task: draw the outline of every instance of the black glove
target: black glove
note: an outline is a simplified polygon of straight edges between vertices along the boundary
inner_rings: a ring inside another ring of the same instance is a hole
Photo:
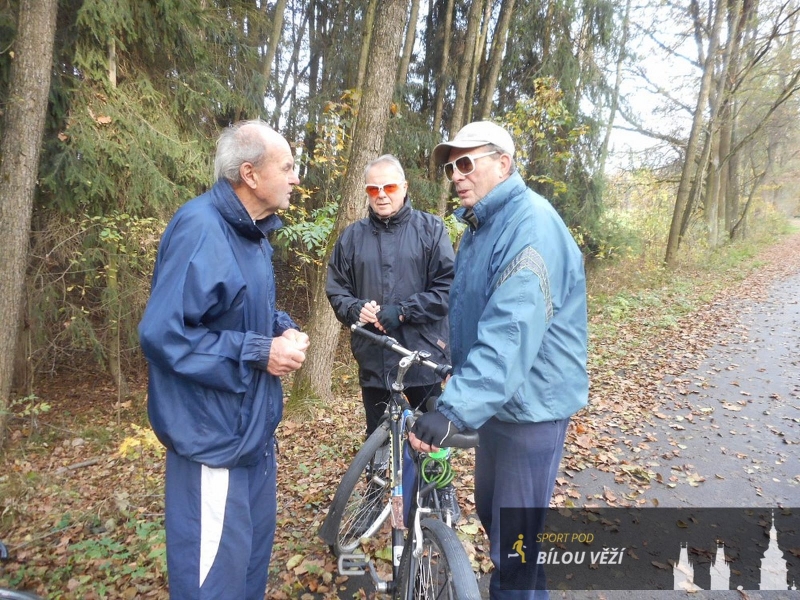
[[[418,417],[411,431],[419,439],[423,442],[429,445],[439,447],[446,447],[448,436],[461,432],[449,419],[440,412],[433,411],[422,414]]]
[[[368,303],[368,300],[359,300],[349,308],[349,316],[352,325],[360,321],[360,313],[364,305]]]
[[[400,318],[401,312],[400,306],[396,305],[388,305],[380,307],[382,308],[378,313],[378,321],[385,331],[391,331],[399,328],[401,324]]]

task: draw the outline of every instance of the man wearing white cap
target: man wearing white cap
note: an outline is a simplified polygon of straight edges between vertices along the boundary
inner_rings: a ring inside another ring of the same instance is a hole
[[[465,125],[451,141],[437,145],[433,156],[453,183],[462,205],[455,214],[468,224],[456,257],[455,275],[450,294],[450,341],[454,371],[434,411],[419,417],[410,437],[412,445],[423,452],[447,444],[448,434],[461,429],[479,429],[480,445],[476,451],[475,496],[477,513],[489,536],[494,570],[490,587],[491,599],[548,598],[542,566],[522,564],[512,547],[524,531],[500,529],[501,509],[528,509],[527,522],[518,524],[527,532],[541,530],[553,490],[570,417],[588,402],[586,286],[582,255],[565,224],[550,203],[525,185],[514,164],[515,143],[507,130],[486,120]],[[538,548],[531,536],[525,536],[526,556],[537,557]]]

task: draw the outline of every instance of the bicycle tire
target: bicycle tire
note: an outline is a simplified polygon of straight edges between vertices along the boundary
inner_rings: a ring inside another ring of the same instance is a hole
[[[481,596],[475,575],[463,546],[455,531],[438,518],[428,518],[421,521],[423,547],[422,556],[414,557],[415,533],[410,531],[402,554],[399,571],[401,581],[395,588],[395,600],[436,599],[459,600],[481,600]]]
[[[44,600],[39,596],[31,593],[19,591],[4,589],[0,589],[0,600]]]
[[[388,515],[391,482],[385,473],[374,474],[370,479],[365,474],[372,465],[376,451],[386,442],[389,436],[388,423],[384,420],[370,436],[356,455],[344,475],[337,489],[327,515],[318,533],[319,537],[330,546],[336,556],[353,552],[358,547],[360,540],[377,530]]]

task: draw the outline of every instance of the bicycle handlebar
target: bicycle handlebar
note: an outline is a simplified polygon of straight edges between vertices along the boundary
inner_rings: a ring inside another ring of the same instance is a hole
[[[443,440],[441,447],[448,447],[465,449],[477,447],[479,444],[479,434],[477,430],[465,430],[450,434]],[[416,415],[422,414],[421,412],[417,412]]]
[[[360,335],[383,347],[393,351],[403,356],[412,356],[414,353],[401,345],[396,339],[386,335],[380,335],[367,330],[363,325],[357,323],[350,326],[350,330]],[[419,363],[431,369],[443,379],[452,373],[452,366],[448,365],[441,365],[430,360],[422,358]]]
[[[370,340],[378,345],[393,351],[396,353],[406,357],[414,355],[414,352],[402,346],[396,339],[386,335],[380,335],[367,330],[364,327],[362,323],[357,323],[350,326],[351,331]],[[478,446],[479,442],[479,435],[477,431],[473,430],[468,430],[449,435],[444,441],[443,447],[466,448],[472,448]],[[452,373],[452,366],[448,365],[441,365],[431,360],[419,357],[419,363],[431,369],[443,379]]]

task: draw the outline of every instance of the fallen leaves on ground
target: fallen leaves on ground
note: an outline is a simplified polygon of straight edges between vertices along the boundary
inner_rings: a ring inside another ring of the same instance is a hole
[[[133,396],[117,408],[115,390],[103,380],[79,370],[42,383],[36,393],[52,407],[49,412],[11,421],[0,473],[0,538],[8,544],[12,560],[2,565],[0,584],[28,588],[50,598],[167,598],[164,557],[163,516],[163,452],[147,428],[144,379],[129,381]],[[655,424],[668,424],[667,429],[696,426],[714,412],[715,407],[692,406],[692,398],[707,384],[702,377],[683,375],[698,365],[711,345],[738,334],[734,312],[743,300],[758,299],[772,280],[800,271],[798,235],[762,253],[760,268],[708,300],[704,306],[677,319],[664,319],[658,302],[636,304],[613,329],[602,326],[603,315],[593,315],[591,323],[591,403],[571,423],[554,498],[556,506],[576,506],[600,502],[616,507],[658,502],[646,494],[654,486],[702,485],[705,479],[723,476],[698,473],[687,463],[665,476],[638,458],[663,435]],[[267,597],[274,599],[338,599],[347,579],[339,576],[331,552],[316,536],[339,481],[363,439],[363,407],[354,394],[319,410],[313,420],[285,419],[279,429],[279,507],[278,522]],[[464,516],[457,529],[477,573],[491,570],[485,534],[475,515],[472,472],[473,452],[461,451],[452,460],[458,473],[457,488]],[[574,474],[587,468],[613,475],[614,486],[589,499],[571,482]],[[375,557],[378,573],[390,574],[388,535],[368,543],[365,550]],[[740,398],[730,398],[716,409],[735,412],[747,400],[746,389]],[[662,460],[681,458],[681,444],[670,441],[673,448]]]

